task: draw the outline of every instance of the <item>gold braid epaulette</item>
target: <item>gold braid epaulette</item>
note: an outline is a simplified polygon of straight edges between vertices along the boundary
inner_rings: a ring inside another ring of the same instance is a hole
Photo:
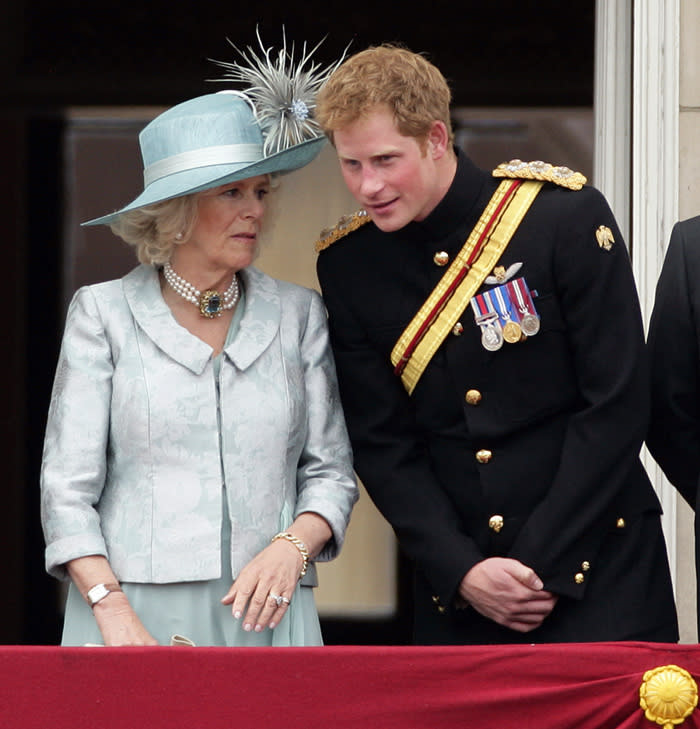
[[[336,241],[370,221],[371,219],[367,212],[363,208],[352,214],[342,216],[336,225],[333,227],[322,231],[319,239],[315,245],[317,253],[322,251]]]
[[[574,190],[580,190],[587,181],[586,177],[579,172],[575,172],[566,166],[556,166],[540,161],[523,162],[517,158],[508,162],[504,162],[491,172],[493,177],[547,181]]]

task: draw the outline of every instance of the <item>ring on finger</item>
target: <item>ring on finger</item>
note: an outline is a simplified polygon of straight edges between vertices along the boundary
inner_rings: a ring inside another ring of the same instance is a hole
[[[286,597],[270,593],[269,597],[276,602],[277,608],[284,604],[289,606],[290,600]]]

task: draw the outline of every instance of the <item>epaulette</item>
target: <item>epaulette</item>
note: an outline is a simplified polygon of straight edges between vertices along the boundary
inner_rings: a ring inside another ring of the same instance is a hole
[[[491,172],[494,177],[547,181],[574,190],[580,190],[588,180],[581,172],[575,172],[566,166],[556,166],[540,161],[523,162],[517,158],[508,162],[504,162]]]
[[[317,253],[330,246],[331,244],[355,230],[371,220],[370,216],[363,208],[352,214],[342,216],[336,225],[331,228],[325,229],[321,232],[319,239],[315,245]]]

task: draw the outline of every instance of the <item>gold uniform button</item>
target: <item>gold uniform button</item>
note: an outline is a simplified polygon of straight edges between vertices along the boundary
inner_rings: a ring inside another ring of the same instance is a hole
[[[445,266],[449,261],[449,256],[447,252],[443,251],[439,251],[434,254],[433,259],[435,265],[440,266]]]
[[[621,517],[617,519],[616,525],[618,529],[622,529],[625,528],[626,524],[625,519]]]
[[[575,575],[574,579],[576,583],[577,584],[581,584],[583,583],[585,578],[583,574],[579,572]]]
[[[590,568],[590,563],[587,561],[583,561],[581,567],[584,572],[585,572],[589,570]]]
[[[500,515],[494,515],[489,518],[489,528],[496,533],[500,533],[502,529],[504,524],[504,518]]]
[[[481,392],[475,389],[471,389],[466,392],[465,399],[466,403],[472,406],[476,406],[481,402],[482,396]]]
[[[479,463],[484,464],[488,463],[492,459],[492,455],[493,455],[491,451],[487,449],[480,449],[476,454],[476,459]]]
[[[463,333],[464,329],[463,324],[462,326],[461,322],[457,322],[452,329],[452,334],[455,336],[459,336]]]
[[[431,598],[437,610],[440,614],[444,614],[446,612],[446,608],[440,604],[440,600],[439,596],[435,595],[434,594]]]

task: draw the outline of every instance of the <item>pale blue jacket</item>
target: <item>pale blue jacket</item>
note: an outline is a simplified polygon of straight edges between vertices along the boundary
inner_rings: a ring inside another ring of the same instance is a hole
[[[217,382],[211,348],[178,324],[162,298],[156,268],[140,265],[122,279],[80,288],[70,304],[48,417],[41,477],[41,513],[46,545],[46,567],[50,574],[65,580],[65,562],[86,555],[104,555],[120,581],[159,583],[212,579],[221,576],[222,481],[231,518],[231,578],[301,512],[316,512],[327,520],[334,535],[317,559],[329,560],[338,553],[358,493],[328,339],[325,309],[317,292],[271,278],[251,266],[241,272],[247,302],[236,337],[225,349]],[[303,583],[315,584],[313,568]],[[217,415],[217,386],[221,411]]]

